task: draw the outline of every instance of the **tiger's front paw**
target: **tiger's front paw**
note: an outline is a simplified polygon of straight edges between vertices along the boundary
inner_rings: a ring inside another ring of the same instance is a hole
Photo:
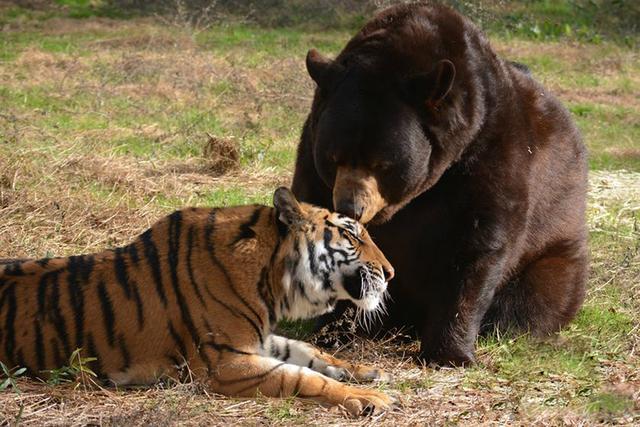
[[[391,375],[383,370],[381,369],[364,365],[356,365],[352,375],[354,379],[360,382],[391,382]]]
[[[397,401],[396,399],[384,393],[374,390],[369,390],[354,388],[350,387],[344,399],[343,405],[352,416],[364,416],[376,414],[392,409],[396,405]]]
[[[349,368],[333,366],[328,366],[324,369],[323,374],[339,381],[374,382],[372,381],[381,382],[390,382],[391,378],[390,374],[380,369],[363,365],[356,365],[352,368]]]
[[[338,381],[347,381],[351,379],[351,375],[347,369],[340,367],[332,366],[328,366],[321,372],[325,375],[329,377]]]

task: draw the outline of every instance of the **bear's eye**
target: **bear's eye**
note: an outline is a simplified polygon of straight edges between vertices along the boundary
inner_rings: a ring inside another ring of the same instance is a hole
[[[374,170],[379,171],[385,171],[389,170],[392,166],[394,162],[388,161],[377,161],[379,162],[375,162],[372,166]]]

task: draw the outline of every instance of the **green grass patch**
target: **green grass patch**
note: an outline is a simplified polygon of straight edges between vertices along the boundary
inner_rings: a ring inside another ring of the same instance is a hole
[[[490,353],[492,361],[492,369],[495,369],[500,377],[513,381],[539,381],[541,377],[546,377],[555,375],[591,381],[593,377],[595,364],[590,356],[584,353],[585,347],[578,342],[572,341],[570,346],[562,346],[552,343],[538,341],[525,336],[515,338],[501,338],[491,337],[481,339],[478,344],[478,352]]]
[[[51,10],[40,10],[33,8],[28,8],[17,5],[13,5],[3,9],[0,15],[0,27],[10,24],[17,24],[25,22],[44,21],[53,17],[58,16],[58,12]]]
[[[87,44],[87,42],[99,39],[102,35],[98,33],[85,32],[77,34],[44,35],[38,32],[26,31],[24,32],[7,32],[3,33],[0,45],[0,61],[7,61],[14,60],[21,53],[28,48],[36,48],[45,52],[58,53],[63,53],[81,56],[87,56],[91,51]]]
[[[517,391],[515,398],[519,399],[530,400],[537,396],[544,399],[544,406],[565,406],[569,404],[594,404],[591,398],[601,387],[603,378],[601,372],[602,363],[607,363],[612,360],[625,361],[629,350],[628,336],[635,323],[628,314],[615,310],[611,305],[616,299],[614,290],[597,302],[593,301],[588,302],[569,327],[562,331],[559,338],[549,341],[542,341],[525,336],[513,338],[492,336],[479,339],[478,352],[483,360],[488,361],[488,366],[480,365],[467,370],[465,374],[466,383],[474,387],[491,387],[494,383],[509,384]],[[550,383],[562,379],[563,389],[546,389]]]
[[[191,206],[208,207],[226,207],[253,204],[271,205],[273,196],[272,189],[264,190],[251,190],[241,186],[235,185],[222,185],[218,188],[214,188],[209,191],[191,198],[189,203]],[[185,201],[183,198],[169,197],[161,194],[153,197],[153,202],[164,209],[181,209],[185,207]]]
[[[136,11],[127,8],[118,7],[116,2],[105,0],[55,0],[55,3],[63,7],[60,13],[71,18],[82,19],[97,17],[105,17],[117,19],[121,19],[130,17],[134,15]]]
[[[527,1],[511,1],[506,4],[502,2],[490,2],[486,5],[472,5],[473,2],[463,2],[459,8],[477,21],[482,22],[488,31],[503,36],[545,41],[569,39],[593,43],[599,43],[606,39],[625,45],[632,46],[638,44],[637,24],[640,13],[640,8],[635,0],[531,0]],[[450,1],[455,5],[460,2]]]
[[[289,320],[285,319],[278,322],[277,329],[277,333],[292,339],[302,340],[306,340],[310,337],[314,330],[315,326],[315,320]]]
[[[155,158],[167,156],[172,158],[179,154],[182,158],[185,153],[189,153],[193,150],[183,144],[177,145],[173,145],[169,148],[158,143],[156,139],[139,136],[129,136],[121,139],[113,140],[114,146],[112,150],[113,153],[125,156],[131,156],[139,158]],[[162,151],[162,155],[158,154]]]
[[[566,71],[567,65],[565,62],[560,59],[545,54],[545,55],[530,54],[519,58],[518,59],[529,67],[535,74],[540,75],[559,73]]]
[[[295,402],[294,398],[285,398],[287,399],[282,399],[272,404],[266,409],[265,414],[266,418],[274,422],[280,423],[289,421],[290,422],[295,420],[301,422],[301,416],[295,408],[293,403]]]
[[[345,42],[350,36],[350,32],[331,30],[320,33],[291,28],[258,28],[250,26],[237,24],[216,26],[197,35],[197,42],[203,48],[221,54],[227,54],[233,51],[242,51],[237,59],[245,66],[254,67],[274,59],[290,57],[294,55],[303,59],[309,48],[314,47],[325,53],[335,54],[343,47]]]
[[[627,314],[618,309],[618,305],[613,303],[623,296],[614,287],[610,287],[607,294],[600,297],[598,301],[592,301],[581,310],[571,327],[580,333],[580,339],[589,341],[586,347],[609,357],[624,358],[624,352],[627,348],[626,336],[631,332],[634,325],[633,319]]]
[[[637,108],[627,107],[620,107],[591,103],[573,103],[568,106],[573,114],[582,133],[586,144],[590,152],[589,163],[592,170],[605,170],[626,169],[632,171],[640,171],[640,147],[638,143],[640,139],[640,123],[637,119],[640,113]]]
[[[232,206],[248,204],[257,204],[270,205],[272,200],[273,195],[272,192],[260,192],[256,193],[250,192],[246,189],[241,187],[221,187],[213,190],[201,198],[201,203],[205,206]]]
[[[590,412],[602,414],[614,414],[612,415],[620,414],[633,409],[634,403],[630,397],[605,392],[601,392],[592,397],[587,407]]]

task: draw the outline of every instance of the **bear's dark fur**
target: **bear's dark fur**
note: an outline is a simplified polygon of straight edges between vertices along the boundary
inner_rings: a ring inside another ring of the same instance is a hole
[[[583,301],[588,266],[585,218],[587,175],[586,150],[571,117],[556,98],[536,82],[524,66],[500,59],[475,25],[450,8],[439,5],[411,4],[394,6],[377,15],[354,36],[335,60],[328,60],[312,49],[307,56],[307,69],[317,85],[312,108],[302,131],[292,190],[301,200],[333,208],[369,223],[369,230],[397,270],[396,278],[390,283],[392,302],[385,326],[410,325],[421,339],[421,356],[428,362],[463,364],[474,361],[474,346],[478,333],[496,328],[525,331],[537,336],[554,332],[573,318]]]

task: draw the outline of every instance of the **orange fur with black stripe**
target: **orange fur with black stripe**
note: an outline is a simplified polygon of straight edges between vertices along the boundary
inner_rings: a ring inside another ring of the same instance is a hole
[[[307,344],[271,334],[278,319],[312,317],[332,310],[338,300],[349,299],[368,313],[381,309],[388,279],[394,274],[391,266],[360,224],[339,214],[297,202],[289,190],[280,187],[274,195],[274,208],[258,205],[215,209],[194,208],[177,211],[161,220],[127,246],[90,255],[0,263],[0,360],[10,366],[25,366],[35,376],[64,364],[75,348],[82,348],[82,355],[97,357],[92,366],[100,376],[116,384],[149,384],[164,376],[178,377],[180,367],[186,364],[194,375],[215,392],[233,396],[250,396],[260,393],[267,396],[297,396],[311,398],[328,405],[344,405],[353,413],[361,413],[365,408],[386,409],[393,400],[381,392],[353,387],[335,381],[342,379],[384,379],[385,374],[377,369],[353,365],[325,354]]]

